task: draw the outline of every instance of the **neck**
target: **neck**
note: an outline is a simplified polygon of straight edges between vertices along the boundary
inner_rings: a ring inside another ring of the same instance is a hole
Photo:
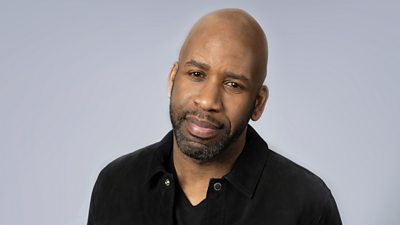
[[[190,202],[194,205],[196,205],[205,199],[210,179],[213,178],[221,178],[225,175],[230,172],[234,163],[242,151],[244,147],[247,129],[245,129],[238,139],[227,148],[217,159],[207,162],[196,160],[187,156],[180,150],[174,136],[173,153],[173,161],[177,176],[181,187]]]

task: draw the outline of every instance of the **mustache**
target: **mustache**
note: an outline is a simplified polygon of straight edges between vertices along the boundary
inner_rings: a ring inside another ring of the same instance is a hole
[[[222,128],[225,127],[225,124],[212,116],[208,114],[197,111],[182,111],[178,116],[178,121],[182,121],[186,119],[188,115],[189,116],[194,116],[200,119],[209,121],[210,123],[215,124],[218,128]]]

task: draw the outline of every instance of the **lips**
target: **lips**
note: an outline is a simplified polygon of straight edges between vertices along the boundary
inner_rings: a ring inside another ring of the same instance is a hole
[[[221,128],[221,126],[208,120],[203,120],[198,118],[194,116],[189,116],[187,117],[186,118],[186,126],[189,133],[193,136],[202,139],[208,139],[212,138],[217,135]]]

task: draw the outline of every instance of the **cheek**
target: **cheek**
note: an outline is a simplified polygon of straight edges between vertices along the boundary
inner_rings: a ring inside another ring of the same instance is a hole
[[[181,108],[187,106],[190,102],[190,100],[194,94],[194,90],[186,87],[188,86],[178,78],[177,78],[174,83],[171,95],[171,103],[177,108]]]
[[[237,99],[229,101],[229,104],[227,100],[224,105],[225,105],[225,112],[230,121],[232,126],[237,126],[237,125],[248,121],[249,120],[254,108],[253,100],[249,98],[240,98],[242,99]]]

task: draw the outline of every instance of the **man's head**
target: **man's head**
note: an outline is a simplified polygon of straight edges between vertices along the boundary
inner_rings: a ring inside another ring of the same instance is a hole
[[[264,32],[257,22],[246,12],[236,9],[225,9],[213,12],[201,18],[193,27],[183,45],[179,56],[179,60],[172,68],[169,78],[171,100],[170,105],[170,115],[176,141],[180,150],[188,156],[201,161],[210,161],[216,159],[226,150],[245,140],[245,133],[249,119],[258,120],[263,112],[268,95],[268,90],[263,84],[266,75],[267,57],[267,44]]]

